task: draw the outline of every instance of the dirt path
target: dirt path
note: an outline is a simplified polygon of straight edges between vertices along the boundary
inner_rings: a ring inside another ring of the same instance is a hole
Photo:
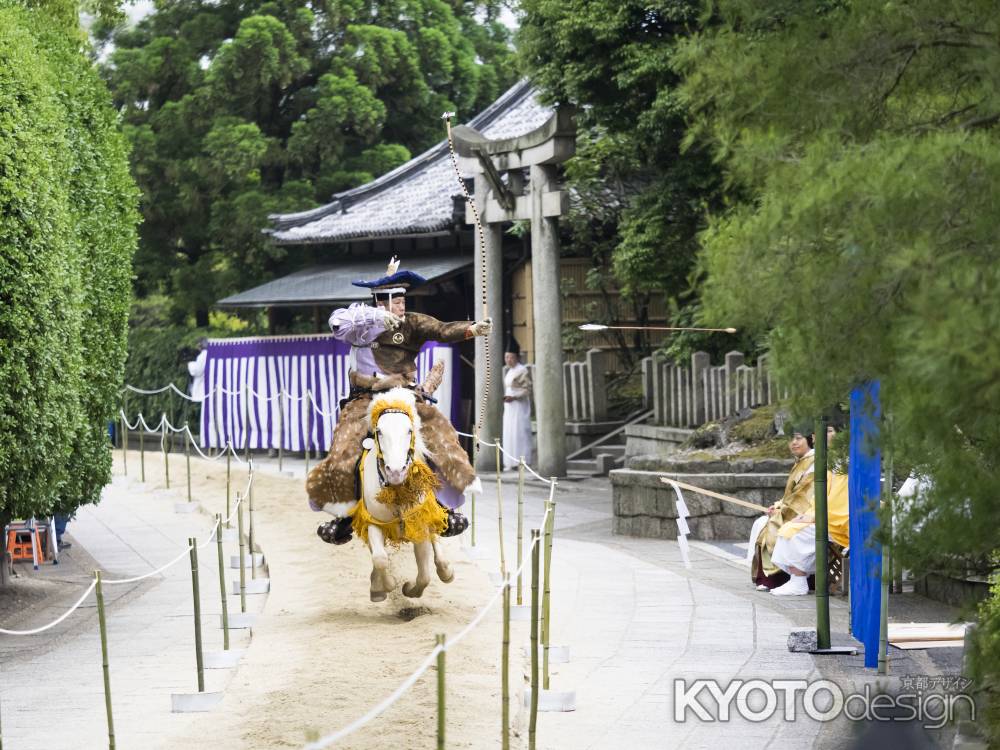
[[[420,600],[409,600],[397,592],[381,605],[368,602],[370,557],[358,541],[337,548],[320,541],[314,531],[322,517],[307,510],[302,478],[290,478],[259,470],[254,481],[255,531],[257,543],[265,555],[272,586],[243,660],[226,689],[223,704],[210,714],[177,716],[164,731],[161,747],[274,748],[296,747],[350,723],[394,690],[432,650],[436,633],[455,636],[490,598],[494,589],[485,573],[464,557],[456,540],[448,540],[448,549],[457,573],[449,586],[435,580]],[[454,748],[491,748],[499,746],[500,711],[499,668],[501,622],[498,607],[447,656],[447,746]],[[400,701],[358,734],[335,745],[339,748],[413,748],[433,746],[436,729],[436,672],[431,668]],[[225,462],[192,461],[192,495],[211,513],[225,511]],[[392,572],[401,580],[412,579],[416,568],[410,547],[391,555]],[[163,462],[147,453],[146,472],[148,486],[163,486]],[[517,707],[522,673],[514,667],[512,709],[517,727],[524,721]],[[183,458],[171,457],[173,487],[184,486]],[[233,462],[233,494],[246,485],[245,469]],[[138,473],[138,453],[129,453],[129,473]],[[120,471],[121,455],[116,453],[116,471]]]

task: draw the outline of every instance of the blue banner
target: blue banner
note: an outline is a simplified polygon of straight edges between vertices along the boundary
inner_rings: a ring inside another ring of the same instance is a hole
[[[880,628],[882,548],[874,539],[879,527],[878,511],[881,492],[881,454],[879,446],[879,426],[881,415],[878,381],[855,388],[852,392],[850,403],[849,503],[850,515],[850,576],[851,632],[865,646],[865,666],[873,668],[878,666]]]

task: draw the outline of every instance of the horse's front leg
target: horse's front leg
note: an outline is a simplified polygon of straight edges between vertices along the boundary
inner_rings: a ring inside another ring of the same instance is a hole
[[[430,583],[430,568],[433,555],[433,548],[430,540],[413,544],[417,568],[416,580],[412,583],[408,582],[403,585],[402,592],[406,597],[419,598]]]
[[[437,575],[442,582],[449,583],[453,581],[454,577],[454,573],[451,565],[444,554],[440,537],[435,535],[432,540],[433,552]]]
[[[369,545],[372,557],[373,567],[371,578],[370,598],[374,603],[386,600],[387,593],[395,589],[396,583],[390,572],[388,555],[385,547],[383,534],[380,528],[374,525],[369,526],[368,533]]]

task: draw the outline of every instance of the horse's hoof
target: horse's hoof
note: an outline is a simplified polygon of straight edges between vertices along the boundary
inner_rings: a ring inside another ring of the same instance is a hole
[[[386,600],[387,596],[386,592],[370,591],[370,598],[371,602],[382,602]]]
[[[425,590],[426,586],[419,586],[414,582],[405,582],[402,587],[402,594],[410,598],[420,598]]]
[[[437,574],[440,580],[444,583],[451,583],[454,579],[454,572],[450,565],[438,565],[436,568]]]

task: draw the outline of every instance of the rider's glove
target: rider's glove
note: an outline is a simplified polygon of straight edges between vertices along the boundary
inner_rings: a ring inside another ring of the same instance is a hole
[[[484,320],[475,322],[469,327],[468,334],[469,337],[475,337],[484,336],[490,333],[492,329],[492,318],[487,318]]]
[[[388,331],[393,331],[398,329],[403,319],[400,317],[386,310],[379,308],[378,311],[378,317]]]

